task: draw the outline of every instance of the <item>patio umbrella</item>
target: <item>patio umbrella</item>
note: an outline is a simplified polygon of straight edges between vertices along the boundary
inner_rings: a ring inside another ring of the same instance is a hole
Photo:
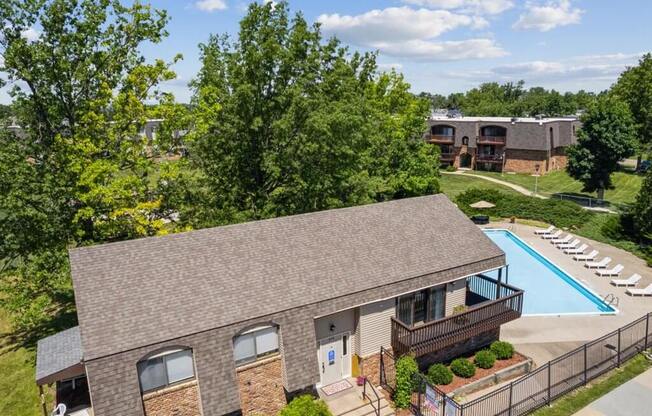
[[[470,205],[470,207],[478,209],[492,208],[495,207],[495,204],[482,200],[480,201],[479,201]]]

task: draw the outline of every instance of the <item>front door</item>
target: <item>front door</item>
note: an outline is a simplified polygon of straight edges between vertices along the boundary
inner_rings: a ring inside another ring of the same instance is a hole
[[[320,355],[321,385],[326,386],[342,379],[343,377],[342,352],[341,350],[342,340],[342,335],[338,335],[320,341]]]

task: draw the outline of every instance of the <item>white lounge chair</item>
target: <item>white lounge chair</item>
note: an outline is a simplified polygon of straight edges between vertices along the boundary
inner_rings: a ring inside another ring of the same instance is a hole
[[[555,245],[566,244],[570,243],[573,237],[571,234],[568,234],[567,236],[562,239],[555,239],[551,240],[551,244]]]
[[[555,239],[559,238],[562,234],[562,232],[563,231],[559,230],[552,234],[547,234],[540,236],[544,239]]]
[[[584,267],[591,269],[595,268],[596,269],[602,269],[606,268],[609,263],[611,262],[611,258],[610,257],[606,257],[604,258],[598,262],[588,262],[584,264]]]
[[[563,249],[564,253],[572,255],[576,254],[580,255],[584,253],[588,246],[587,244],[583,244],[576,248],[569,248]]]
[[[642,279],[641,275],[637,274],[633,274],[633,275],[626,279],[613,279],[611,280],[611,284],[615,286],[636,286],[638,282]]]
[[[578,246],[580,242],[580,240],[576,238],[572,242],[564,244],[560,244],[556,246],[558,249],[562,250],[566,249],[570,249],[574,248]]]
[[[588,254],[581,254],[575,255],[574,254],[573,259],[577,261],[592,261],[596,258],[599,253],[597,250],[593,250]]]
[[[630,288],[626,290],[626,293],[632,296],[652,296],[652,284],[651,284],[647,286],[648,287],[642,289]]]
[[[54,409],[51,413],[51,416],[64,416],[66,413],[67,408],[65,404],[61,403],[59,403]]]
[[[536,229],[534,232],[535,235],[544,235],[551,234],[555,227],[552,225],[545,229]]]
[[[620,264],[615,265],[612,269],[606,270],[597,270],[596,273],[599,276],[619,277],[620,273],[624,268],[625,267]]]

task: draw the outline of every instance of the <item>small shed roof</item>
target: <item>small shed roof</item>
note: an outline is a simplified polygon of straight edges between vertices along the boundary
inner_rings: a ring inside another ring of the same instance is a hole
[[[36,381],[38,385],[48,384],[60,380],[73,377],[84,373],[84,368],[82,363],[83,353],[79,327],[76,326],[40,340],[37,344]]]

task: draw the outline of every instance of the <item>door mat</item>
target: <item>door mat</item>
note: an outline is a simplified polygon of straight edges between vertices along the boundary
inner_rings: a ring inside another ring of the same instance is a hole
[[[328,396],[329,396],[353,387],[349,382],[348,380],[341,380],[341,381],[334,383],[321,388],[322,392]]]

